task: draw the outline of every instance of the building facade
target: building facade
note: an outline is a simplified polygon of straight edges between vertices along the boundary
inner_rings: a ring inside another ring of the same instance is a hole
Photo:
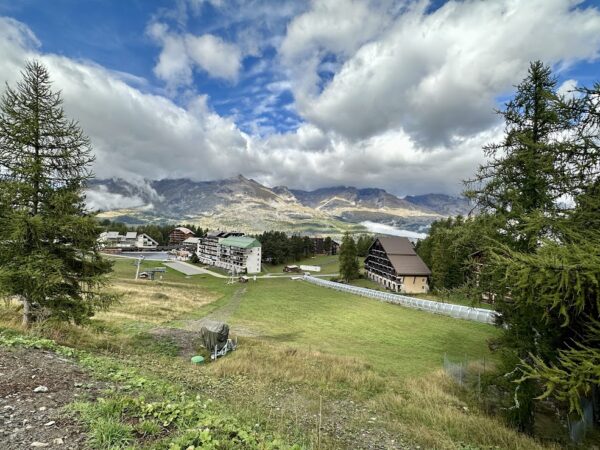
[[[245,236],[241,233],[237,232],[226,232],[217,231],[208,233],[205,237],[201,238],[197,246],[197,254],[199,262],[217,267],[240,274],[241,273],[253,274],[261,272],[261,245],[259,241],[253,238]]]
[[[185,227],[177,227],[169,233],[169,245],[179,245],[188,238],[195,237],[195,233],[189,229]]]
[[[106,248],[135,249],[147,249],[149,250],[158,248],[158,242],[146,234],[144,233],[128,232],[124,235],[120,235],[118,232],[112,231],[100,233],[98,241],[101,247]]]
[[[368,278],[395,292],[408,293],[425,293],[429,291],[429,278],[431,274],[430,270],[416,253],[410,240],[404,237],[381,236],[377,237],[369,249],[365,262],[365,270]]]

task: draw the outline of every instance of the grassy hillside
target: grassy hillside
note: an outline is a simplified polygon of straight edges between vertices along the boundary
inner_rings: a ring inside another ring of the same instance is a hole
[[[102,401],[81,401],[73,408],[88,426],[92,448],[188,448],[190,442],[210,448],[285,448],[283,441],[306,449],[369,448],[486,448],[491,447],[523,449],[543,448],[540,444],[505,427],[499,420],[486,416],[471,397],[441,372],[443,356],[492,361],[485,341],[497,333],[491,326],[446,318],[354,296],[287,279],[263,279],[243,285],[226,285],[225,280],[203,275],[188,277],[169,269],[161,281],[134,281],[135,266],[129,260],[116,260],[114,289],[123,294],[122,303],[95,317],[88,328],[60,325],[34,329],[33,333],[86,353],[79,362],[96,376],[118,384]],[[194,340],[202,317],[226,320],[239,338],[240,349],[215,363],[193,366],[188,357],[202,351]],[[0,306],[0,325],[6,329],[19,330],[17,312],[14,303]],[[204,430],[212,436],[214,447],[197,437]],[[99,437],[98,429],[109,430]],[[158,263],[144,262],[146,268]]]

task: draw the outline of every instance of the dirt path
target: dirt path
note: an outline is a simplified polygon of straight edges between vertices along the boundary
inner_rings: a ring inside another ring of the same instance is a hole
[[[183,324],[183,329],[195,332],[199,332],[201,328],[215,322],[228,322],[238,309],[246,292],[246,287],[242,287],[236,291],[225,305],[201,319],[184,321]],[[255,331],[242,327],[234,325],[231,328],[231,334],[234,335],[248,337],[256,337],[261,335]]]
[[[90,377],[74,363],[51,352],[29,349],[12,349],[0,348],[0,447],[4,450],[16,450],[36,448],[63,449],[84,449],[86,437],[82,427],[64,411],[63,407],[79,398],[95,398],[104,384],[92,381]]]
[[[223,322],[227,323],[231,317],[238,309],[243,297],[246,292],[246,286],[236,291],[225,305],[206,316],[200,319],[182,321],[182,328],[174,328],[160,327],[152,329],[149,333],[160,339],[165,339],[174,343],[180,350],[180,355],[184,357],[189,357],[197,354],[198,349],[201,345],[200,335],[200,331],[202,327],[211,325],[215,322]],[[240,326],[231,326],[230,333],[233,336],[256,337],[259,333]]]

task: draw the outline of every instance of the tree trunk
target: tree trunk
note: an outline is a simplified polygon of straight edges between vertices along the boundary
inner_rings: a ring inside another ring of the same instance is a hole
[[[31,306],[30,302],[27,298],[23,297],[21,298],[23,305],[23,311],[22,324],[24,328],[29,328],[31,324]]]

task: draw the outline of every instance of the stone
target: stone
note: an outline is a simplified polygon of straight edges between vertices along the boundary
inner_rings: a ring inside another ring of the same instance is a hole
[[[33,392],[38,393],[43,393],[48,392],[49,389],[45,386],[41,385],[37,387],[33,390]]]
[[[45,427],[46,425],[46,427],[54,425],[56,423],[55,421],[51,421],[44,424]]]
[[[35,441],[30,446],[35,448],[39,448],[48,447],[49,445],[48,443]]]
[[[56,438],[53,440],[53,444],[58,445],[62,445],[64,444],[64,440],[61,438]]]

